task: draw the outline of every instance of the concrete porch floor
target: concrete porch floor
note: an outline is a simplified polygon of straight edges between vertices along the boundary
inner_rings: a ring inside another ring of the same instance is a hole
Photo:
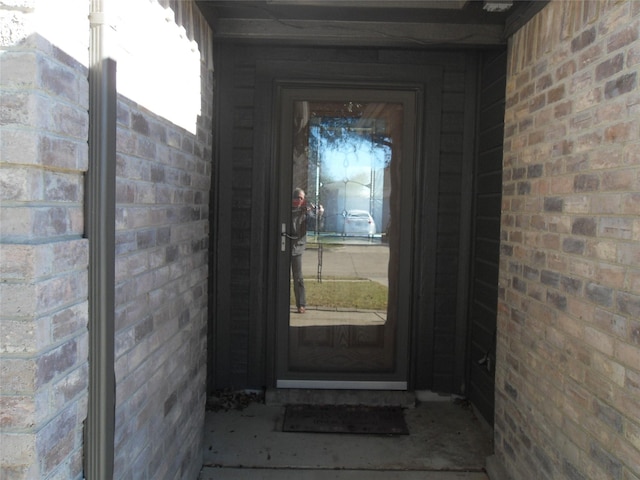
[[[486,459],[492,452],[492,439],[487,427],[474,414],[471,408],[464,402],[437,396],[435,400],[418,401],[404,412],[410,434],[393,436],[317,433],[319,434],[281,432],[285,406],[280,404],[251,403],[244,410],[206,411],[204,464],[199,480],[323,480],[327,479],[346,480],[368,479],[373,480],[489,480],[485,470]]]

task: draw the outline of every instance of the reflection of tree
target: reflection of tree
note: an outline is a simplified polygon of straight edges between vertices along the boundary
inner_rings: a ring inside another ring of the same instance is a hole
[[[356,118],[321,117],[314,119],[310,129],[310,160],[317,162],[323,158],[343,156],[342,166],[346,168],[350,166],[368,168],[385,168],[389,166],[391,155],[390,140],[384,132],[384,123],[379,120],[371,119],[366,121]],[[325,165],[326,171],[324,173],[330,181],[339,181],[340,173],[330,165]]]
[[[309,174],[310,180],[315,177],[319,196],[329,209],[327,229],[341,231],[342,227],[338,219],[342,220],[348,209],[360,209],[369,211],[379,226],[383,226],[384,183],[385,171],[389,166],[391,158],[391,140],[386,132],[387,122],[383,119],[362,117],[363,112],[351,112],[346,116],[338,116],[345,113],[327,112],[321,115],[312,111],[309,126]],[[354,105],[354,109],[367,109],[365,105]]]

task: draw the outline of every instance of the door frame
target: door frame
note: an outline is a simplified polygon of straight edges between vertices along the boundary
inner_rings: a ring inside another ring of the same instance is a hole
[[[291,211],[292,171],[291,158],[293,106],[294,102],[303,100],[337,102],[343,101],[392,103],[403,105],[402,146],[395,161],[398,169],[400,188],[395,194],[405,221],[399,223],[398,238],[409,244],[413,244],[414,206],[415,176],[417,148],[417,134],[416,123],[421,116],[420,108],[422,91],[414,87],[398,89],[384,88],[374,88],[368,84],[363,87],[358,83],[325,85],[277,81],[275,102],[280,115],[278,122],[274,124],[275,152],[273,157],[277,162],[279,175],[274,185],[278,191],[278,224],[288,229]],[[385,372],[315,372],[299,373],[291,369],[288,357],[290,350],[289,265],[290,253],[287,241],[278,248],[276,276],[276,335],[276,386],[287,388],[333,388],[407,390],[409,327],[411,312],[410,283],[413,247],[396,250],[398,274],[393,283],[399,298],[393,306],[392,316],[395,320],[393,330],[392,370]],[[281,242],[284,237],[280,234]]]
[[[437,166],[428,158],[438,158],[439,152],[440,124],[439,120],[443,69],[442,65],[350,64],[329,62],[315,63],[278,61],[270,62],[257,62],[254,104],[255,119],[254,144],[256,160],[264,164],[264,178],[266,185],[276,185],[279,180],[278,162],[276,158],[277,148],[274,128],[280,117],[276,102],[278,85],[283,83],[321,86],[358,84],[362,88],[405,90],[412,89],[419,92],[417,109],[416,128],[414,195],[414,211],[417,217],[435,213],[438,190]],[[431,232],[420,232],[420,223],[414,217],[412,236],[414,250],[410,252],[411,262],[418,267],[411,274],[411,299],[409,308],[407,358],[407,379],[406,388],[411,389],[415,382],[416,362],[430,364],[432,352],[424,352],[415,340],[431,327],[413,318],[420,301],[420,292],[433,287],[435,280],[435,268],[425,263],[424,255],[435,251],[435,234]],[[268,388],[287,386],[286,382],[277,384],[276,357],[278,350],[276,323],[277,306],[275,282],[269,282],[268,278],[275,278],[280,240],[280,225],[278,213],[278,189],[265,188],[265,197],[269,204],[265,210],[268,214],[264,224],[267,240],[262,251],[265,256],[265,304],[266,308],[265,331],[266,346],[265,371]],[[427,138],[427,131],[434,140],[423,145],[423,139]],[[343,388],[356,388],[357,384],[348,381]],[[417,241],[422,242],[420,254],[416,253]],[[371,384],[364,382],[361,388],[369,388]],[[315,384],[311,382],[305,385],[311,389]]]

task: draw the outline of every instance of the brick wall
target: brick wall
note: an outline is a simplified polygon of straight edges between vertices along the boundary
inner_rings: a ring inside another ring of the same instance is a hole
[[[75,58],[54,38],[56,33],[75,32],[67,45],[86,44],[76,51],[89,52],[89,1],[65,0],[75,10],[86,7],[79,26],[66,22],[36,22],[35,17],[52,3],[22,0],[0,3],[1,158],[0,163],[0,261],[2,265],[0,284],[0,477],[4,479],[82,478],[83,432],[88,393],[87,286],[88,243],[84,236],[84,175],[88,166],[88,83],[87,58]],[[205,396],[208,222],[213,92],[210,31],[193,2],[160,0],[167,13],[146,19],[144,24],[175,22],[176,42],[191,41],[200,54],[200,76],[188,85],[200,87],[202,103],[194,134],[176,125],[120,94],[118,101],[117,148],[116,331],[116,455],[115,478],[196,478],[201,466]],[[40,35],[39,26],[47,26],[47,36]],[[155,44],[148,41],[151,55]],[[118,77],[118,88],[126,87]]]
[[[39,12],[34,2],[22,1],[9,8],[5,1],[0,8],[1,41],[0,64],[0,202],[0,305],[0,477],[4,479],[80,478],[82,473],[82,422],[86,415],[87,391],[87,278],[88,242],[83,237],[83,176],[88,164],[87,68],[32,29]],[[88,4],[86,10],[80,29],[88,31]],[[71,30],[79,26],[70,22],[66,27]],[[88,46],[88,37],[77,40]]]
[[[510,479],[640,479],[640,12],[640,1],[552,2],[510,39],[506,109],[496,385],[495,450]]]
[[[193,468],[201,466],[202,432],[205,405],[208,218],[210,146],[196,139],[190,134],[157,118],[122,97],[118,107],[116,274],[116,478],[175,478],[193,478]],[[202,137],[210,141],[210,134]]]
[[[115,465],[114,479],[140,478],[157,479],[196,478],[202,464],[204,412],[205,408],[209,190],[211,169],[213,78],[210,57],[211,40],[208,28],[192,2],[164,2],[185,30],[174,28],[176,43],[185,35],[197,43],[201,58],[200,86],[202,99],[202,109],[194,135],[120,94],[118,102],[116,160],[116,326],[115,347],[116,399]]]

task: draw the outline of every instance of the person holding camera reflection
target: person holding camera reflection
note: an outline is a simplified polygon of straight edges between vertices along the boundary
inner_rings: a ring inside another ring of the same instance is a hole
[[[293,191],[292,208],[291,245],[291,268],[294,286],[294,293],[296,304],[297,312],[303,314],[306,310],[306,295],[302,269],[302,256],[306,247],[306,238],[308,222],[314,222],[319,220],[322,216],[324,212],[322,205],[315,205],[306,201],[306,195],[303,189],[297,188]]]

